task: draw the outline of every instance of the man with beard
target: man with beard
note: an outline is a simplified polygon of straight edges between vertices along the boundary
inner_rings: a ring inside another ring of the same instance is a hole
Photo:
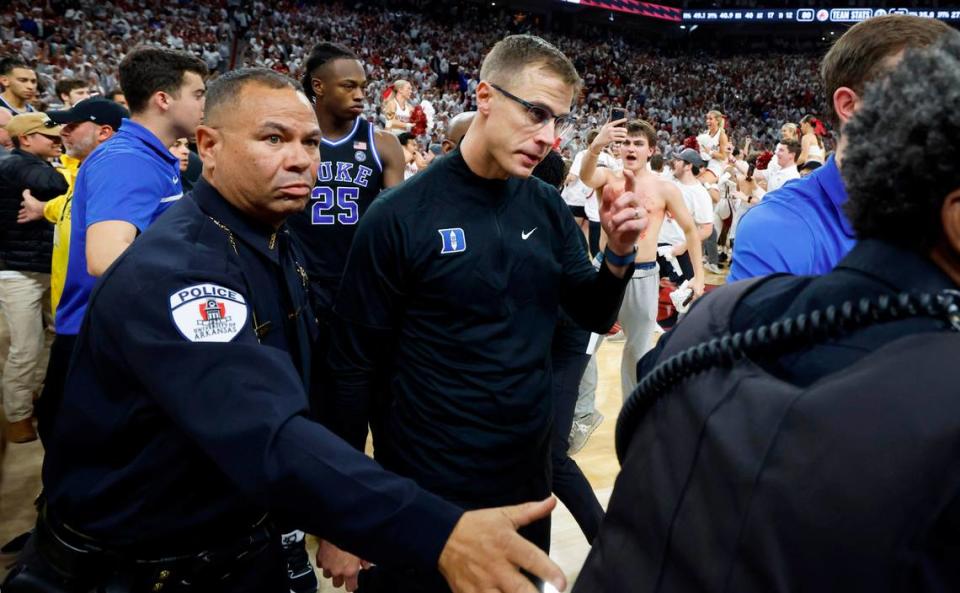
[[[66,154],[61,157],[61,171],[66,178],[69,188],[65,194],[47,202],[40,202],[29,192],[24,192],[24,200],[17,222],[24,223],[45,219],[54,225],[54,234],[50,284],[51,296],[51,310],[55,314],[63,289],[68,263],[70,240],[73,193],[77,176],[82,163],[100,144],[113,137],[121,125],[123,118],[129,117],[128,111],[115,102],[100,98],[92,98],[82,101],[68,111],[55,111],[48,114],[52,121],[62,125],[61,138]],[[44,440],[53,422],[63,388],[64,375],[54,365],[54,373],[47,373],[42,394],[35,405],[40,437]]]

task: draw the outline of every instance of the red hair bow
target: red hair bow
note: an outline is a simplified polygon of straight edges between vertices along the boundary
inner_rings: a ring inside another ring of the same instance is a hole
[[[816,136],[824,136],[827,132],[827,131],[821,120],[817,119],[812,119],[811,121],[814,125],[814,132]]]
[[[758,170],[766,170],[773,156],[773,153],[769,151],[766,151],[757,156],[755,168]]]

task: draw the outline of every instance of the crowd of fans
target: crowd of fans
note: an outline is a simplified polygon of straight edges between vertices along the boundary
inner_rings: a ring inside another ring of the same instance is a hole
[[[659,129],[663,153],[677,153],[684,139],[702,132],[705,112],[714,108],[724,113],[728,134],[739,146],[749,137],[754,146],[774,150],[781,126],[822,110],[815,59],[795,54],[738,55],[662,52],[635,34],[614,34],[588,29],[576,37],[537,29],[535,21],[507,12],[493,13],[479,5],[409,1],[402,10],[370,5],[277,3],[204,0],[173,5],[152,0],[103,2],[83,0],[40,8],[25,0],[17,0],[0,13],[0,55],[18,54],[36,68],[42,91],[34,106],[40,109],[57,106],[56,83],[67,78],[85,81],[93,94],[105,94],[116,87],[117,63],[133,46],[143,43],[190,51],[204,60],[212,73],[243,65],[265,66],[298,77],[308,49],[318,40],[334,40],[355,49],[365,62],[369,81],[366,114],[383,122],[381,107],[386,88],[401,79],[413,84],[413,105],[422,104],[430,119],[419,140],[425,145],[438,142],[448,119],[469,108],[484,52],[507,33],[532,30],[557,45],[574,59],[586,85],[574,109],[579,123],[563,141],[569,157],[585,146],[586,133],[604,122],[613,106],[625,107],[629,115],[647,119]]]
[[[156,2],[96,2],[88,0],[65,3],[50,3],[45,9],[28,0],[15,0],[0,11],[0,55],[20,57],[37,72],[40,93],[32,103],[39,111],[63,105],[56,92],[56,83],[66,80],[79,80],[88,85],[92,94],[106,94],[119,86],[117,77],[120,60],[136,45],[151,45],[189,51],[202,58],[213,72],[227,67],[232,50],[234,11],[211,1],[171,4]]]

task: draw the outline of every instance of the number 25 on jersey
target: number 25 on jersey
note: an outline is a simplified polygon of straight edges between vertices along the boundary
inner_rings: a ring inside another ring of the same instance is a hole
[[[357,201],[359,197],[359,188],[353,187],[339,187],[335,189],[330,187],[322,186],[313,188],[311,197],[314,201],[312,207],[312,225],[332,225],[338,223],[345,225],[355,225],[359,219],[359,213]],[[339,211],[336,215],[327,212],[336,207]]]

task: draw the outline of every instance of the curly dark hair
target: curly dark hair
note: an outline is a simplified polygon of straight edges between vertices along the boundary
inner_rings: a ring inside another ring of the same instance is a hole
[[[869,86],[864,96],[863,105],[843,130],[849,143],[844,155],[842,171],[849,197],[845,208],[859,239],[879,239],[921,252],[928,252],[940,238],[941,211],[945,197],[960,187],[960,109],[960,33],[953,31],[929,48],[908,50],[901,62],[889,76]]]

